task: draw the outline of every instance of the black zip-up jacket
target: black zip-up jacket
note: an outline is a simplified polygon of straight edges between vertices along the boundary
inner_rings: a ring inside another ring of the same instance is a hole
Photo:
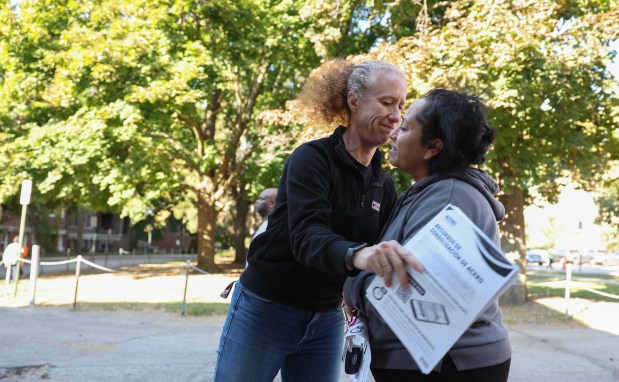
[[[393,179],[381,169],[382,157],[378,150],[370,164],[371,178],[366,189],[360,165],[347,153],[342,137],[345,128],[341,126],[329,137],[312,141],[298,147],[287,160],[281,177],[274,211],[269,217],[266,231],[254,238],[248,252],[248,266],[239,279],[243,286],[264,298],[282,303],[297,308],[314,312],[326,311],[337,307],[341,302],[343,284],[348,274],[345,267],[344,258],[348,248],[360,243],[375,244],[395,202],[397,195]]]

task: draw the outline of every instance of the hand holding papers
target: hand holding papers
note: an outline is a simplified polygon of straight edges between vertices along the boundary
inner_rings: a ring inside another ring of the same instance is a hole
[[[381,277],[376,277],[366,291],[366,296],[413,357],[422,372],[428,374],[489,304],[506,290],[514,280],[518,272],[517,267],[505,259],[500,249],[455,206],[448,205],[404,245],[419,259],[426,270],[422,274],[408,267],[409,289],[404,289],[395,277],[391,287],[386,287]]]

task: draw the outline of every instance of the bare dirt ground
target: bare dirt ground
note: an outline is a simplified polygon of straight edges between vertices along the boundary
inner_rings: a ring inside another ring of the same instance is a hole
[[[186,276],[186,263],[178,262],[121,267],[116,273],[108,273],[93,269],[84,268],[77,283],[74,274],[45,275],[38,278],[34,300],[36,306],[63,306],[72,307],[75,300],[79,309],[116,309],[115,304],[119,307],[143,310],[161,309],[159,304],[174,303],[181,303],[184,295],[188,306],[194,303],[229,303],[219,295],[227,285],[238,278],[243,270],[243,267],[233,263],[231,259],[225,259],[219,263],[222,274],[205,274],[192,270]],[[568,310],[571,319],[565,321],[564,316],[566,308],[565,301],[560,298],[535,299],[521,306],[503,306],[504,320],[509,325],[558,325],[564,327],[584,326],[619,333],[619,325],[616,325],[614,310],[619,308],[619,303],[599,302],[571,298]],[[0,307],[20,307],[29,306],[32,298],[32,286],[27,274],[20,282],[16,298],[13,284],[0,289]]]

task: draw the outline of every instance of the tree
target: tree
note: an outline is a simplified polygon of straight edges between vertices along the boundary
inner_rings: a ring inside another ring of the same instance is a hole
[[[417,99],[435,86],[480,93],[489,103],[489,123],[498,129],[498,137],[486,163],[488,170],[498,178],[502,188],[500,199],[506,207],[506,218],[501,224],[503,250],[520,257],[521,270],[524,274],[525,235],[524,230],[524,207],[532,201],[529,191],[533,187],[549,201],[554,201],[562,184],[573,181],[588,189],[600,184],[603,175],[619,154],[619,137],[616,133],[618,97],[613,91],[618,81],[607,71],[607,62],[617,54],[608,47],[618,37],[614,22],[619,15],[615,1],[581,2],[564,1],[515,2],[457,0],[443,3],[424,3],[418,16],[415,30],[408,36],[392,36],[376,41],[369,54],[357,56],[356,60],[371,58],[386,59],[403,68],[409,79],[409,99]],[[406,180],[396,170],[395,175],[402,186]]]
[[[102,0],[84,3],[49,0],[44,2],[26,1],[2,6],[2,54],[0,64],[4,77],[0,114],[7,138],[13,142],[1,155],[11,164],[2,170],[9,181],[0,191],[0,202],[15,194],[15,183],[29,175],[39,185],[38,196],[41,203],[73,203],[130,216],[134,222],[144,219],[147,209],[155,212],[162,223],[171,212],[197,232],[199,266],[214,272],[215,230],[223,210],[229,212],[231,204],[238,207],[235,224],[242,239],[249,198],[255,192],[249,182],[260,170],[252,162],[261,161],[260,157],[281,158],[293,147],[299,123],[289,125],[290,131],[277,125],[256,124],[255,117],[262,110],[282,107],[285,100],[293,98],[308,71],[317,66],[321,57],[362,52],[386,36],[401,34],[414,23],[414,13],[399,12],[400,30],[384,21],[392,9],[407,10],[421,7],[404,2],[364,1],[280,1],[252,0],[190,1]],[[284,144],[271,151],[259,149],[265,130],[270,134],[285,134]],[[241,262],[243,240],[237,240],[237,262]],[[272,170],[267,184],[273,184]]]
[[[142,220],[149,209],[164,217],[172,212],[187,219],[191,214],[190,204],[197,206],[198,265],[209,271],[218,271],[214,261],[215,229],[225,196],[243,170],[249,149],[246,135],[252,128],[257,110],[276,107],[282,99],[292,98],[303,76],[319,59],[310,43],[298,37],[313,24],[299,16],[300,1],[275,2],[255,0],[205,2],[183,1],[124,1],[68,2],[51,0],[46,2],[21,2],[14,8],[2,6],[2,55],[0,67],[3,73],[0,114],[4,127],[2,132],[12,144],[2,149],[3,175],[8,181],[0,190],[0,198],[5,200],[16,192],[15,183],[26,175],[35,179],[39,200],[46,203],[74,201],[97,209],[118,211],[136,221]]]
[[[604,228],[604,235],[609,247],[605,249],[615,250],[619,249],[619,163],[615,163],[612,171],[608,173],[605,179],[605,184],[597,189],[596,196],[596,203],[599,207],[596,223],[601,224]],[[616,130],[616,134],[619,134],[619,130]]]
[[[618,138],[613,132],[617,123],[617,98],[612,90],[617,82],[608,72],[606,64],[615,53],[608,51],[608,43],[617,38],[617,30],[612,25],[619,12],[613,2],[605,1],[590,3],[541,1],[531,2],[468,1],[453,1],[438,22],[430,18],[420,20],[418,34],[401,39],[395,44],[385,44],[375,49],[372,55],[400,63],[410,77],[411,98],[417,98],[431,88],[439,86],[482,93],[489,103],[489,122],[498,129],[498,136],[487,165],[491,173],[499,178],[502,189],[500,199],[506,207],[506,219],[501,223],[503,249],[508,253],[519,253],[522,267],[524,273],[525,236],[524,231],[524,206],[529,203],[529,188],[534,187],[549,200],[554,200],[561,183],[574,180],[587,189],[599,183],[602,175],[619,153]]]

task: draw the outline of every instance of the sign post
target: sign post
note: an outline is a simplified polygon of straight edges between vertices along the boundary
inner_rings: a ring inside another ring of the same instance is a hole
[[[31,262],[30,273],[30,306],[35,306],[36,284],[38,276],[39,263],[40,245],[33,245],[32,248]]]
[[[25,225],[27,206],[30,202],[31,193],[32,189],[32,180],[27,179],[27,180],[22,181],[20,199],[20,204],[22,204],[22,209],[19,232],[19,236],[18,243],[19,247],[18,257],[21,258],[22,246],[24,237]],[[18,296],[17,295],[20,272],[20,262],[18,259],[16,267],[14,278],[15,282],[14,289],[14,297]]]

